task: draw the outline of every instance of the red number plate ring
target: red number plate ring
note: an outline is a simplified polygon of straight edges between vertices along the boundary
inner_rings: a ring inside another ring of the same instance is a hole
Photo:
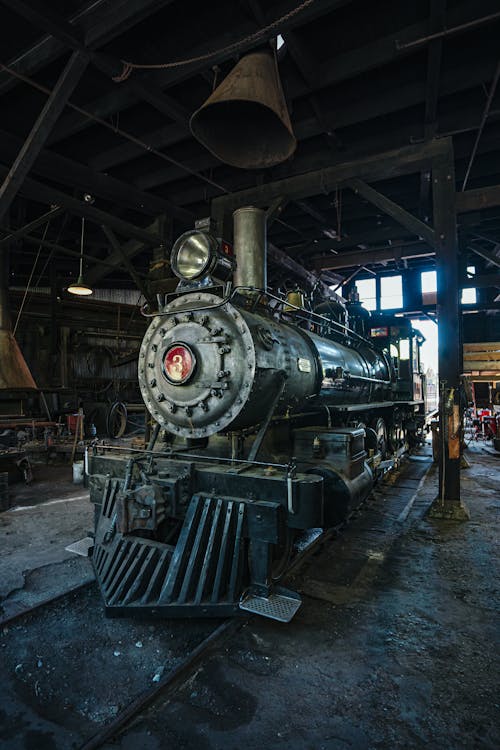
[[[175,385],[180,385],[185,383],[190,379],[194,372],[196,365],[196,359],[194,354],[190,347],[183,343],[178,342],[171,345],[165,352],[163,358],[163,372],[168,381]]]

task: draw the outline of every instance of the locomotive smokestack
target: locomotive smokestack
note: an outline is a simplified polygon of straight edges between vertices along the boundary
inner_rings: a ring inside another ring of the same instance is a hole
[[[237,263],[237,267],[234,278],[235,286],[249,286],[263,289],[267,289],[267,248],[266,213],[261,209],[249,206],[238,209],[233,213],[233,233],[234,251]]]

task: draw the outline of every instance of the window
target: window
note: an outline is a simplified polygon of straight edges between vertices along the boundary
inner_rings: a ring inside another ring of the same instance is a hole
[[[402,339],[399,344],[399,351],[401,360],[409,360],[410,356],[410,344],[409,339]]]
[[[462,290],[461,303],[464,304],[475,304],[477,300],[476,287],[467,287]],[[475,274],[475,266],[467,266],[467,274],[474,276]]]
[[[437,274],[435,270],[431,271],[421,272],[421,289],[423,294],[428,293],[437,293]]]
[[[380,306],[382,310],[402,308],[403,306],[402,279],[401,275],[397,275],[395,276],[382,276],[380,280],[381,288],[381,295]]]
[[[333,293],[339,296],[344,297],[344,287],[343,285],[339,286],[338,282],[337,284],[330,285],[329,288]]]
[[[437,275],[436,270],[421,272],[421,280],[422,302],[425,305],[435,305],[437,302]]]
[[[356,286],[360,301],[367,310],[377,310],[376,299],[376,280],[372,278],[368,279],[356,280]]]
[[[424,304],[436,304],[437,280],[437,276],[436,271],[421,272],[421,278],[422,300]],[[461,304],[475,304],[477,300],[476,287],[467,287],[462,289]],[[467,273],[470,277],[475,275],[475,266],[467,266]]]

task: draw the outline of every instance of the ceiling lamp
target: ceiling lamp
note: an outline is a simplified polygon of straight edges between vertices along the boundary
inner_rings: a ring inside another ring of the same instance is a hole
[[[72,294],[80,296],[87,296],[93,294],[93,289],[84,282],[83,275],[83,259],[84,237],[84,232],[85,220],[82,216],[81,231],[80,254],[80,262],[78,279],[67,287],[67,291]]]

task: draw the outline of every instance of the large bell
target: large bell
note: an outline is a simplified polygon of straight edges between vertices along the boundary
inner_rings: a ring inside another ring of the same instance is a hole
[[[191,116],[190,127],[193,135],[210,151],[222,161],[233,166],[250,169],[269,167],[284,161],[295,151],[296,144],[279,77],[276,62],[271,50],[260,50],[244,56],[202,106]]]

